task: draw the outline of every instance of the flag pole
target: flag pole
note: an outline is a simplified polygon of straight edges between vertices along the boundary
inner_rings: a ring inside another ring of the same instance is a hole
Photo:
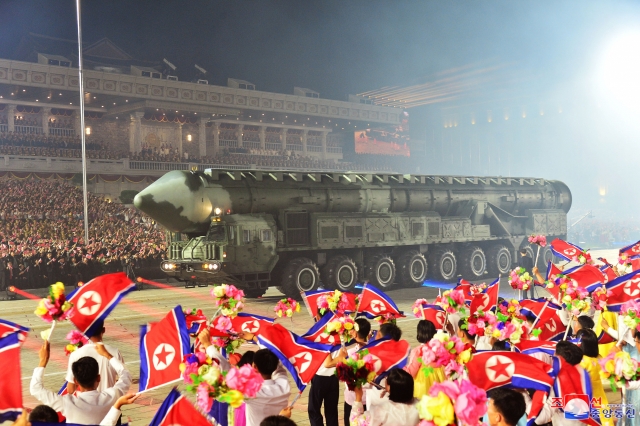
[[[549,300],[547,300],[544,305],[536,319],[532,325],[531,329],[533,330],[535,327],[535,326],[539,320],[542,315],[544,311],[547,307],[549,302]]]
[[[88,227],[88,205],[87,182],[87,169],[86,148],[84,106],[84,93],[83,70],[82,33],[81,16],[81,0],[76,0],[77,25],[78,39],[78,56],[79,60],[78,64],[79,80],[79,86],[80,104],[79,104],[81,143],[82,171],[83,199],[84,234],[84,242],[85,246],[88,245],[89,234]]]
[[[148,388],[144,390],[138,392],[134,395],[140,395],[160,388],[178,382],[182,380],[182,378],[180,378],[169,382],[155,386],[151,388]]]

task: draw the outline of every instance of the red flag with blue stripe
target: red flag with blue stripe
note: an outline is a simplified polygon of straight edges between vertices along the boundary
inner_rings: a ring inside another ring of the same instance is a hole
[[[553,253],[557,256],[567,261],[571,261],[575,257],[577,257],[581,255],[586,257],[586,253],[585,250],[574,244],[560,239],[556,239],[551,242],[550,246]]]
[[[620,312],[623,304],[628,301],[633,300],[640,300],[640,269],[619,277],[614,280],[607,283],[605,287],[613,293],[608,299],[608,310],[612,312]]]
[[[327,324],[337,318],[335,314],[331,312],[327,312],[304,334],[301,337],[314,342],[319,343],[330,345],[335,345],[340,343],[340,337],[335,333],[331,333],[327,334],[325,331]]]
[[[75,305],[75,311],[74,315],[70,317],[70,321],[74,324],[79,331],[88,336],[92,336],[97,332],[100,326],[100,321],[104,321],[124,296],[136,288],[135,283],[130,280],[124,272],[108,274],[97,277],[86,283],[70,294],[68,300]]]
[[[496,309],[498,301],[499,295],[499,278],[498,278],[484,290],[480,294],[474,295],[469,309],[472,315],[480,310],[485,311],[492,311]]]
[[[0,319],[0,338],[5,337],[9,335],[18,332],[20,341],[24,341],[30,330],[28,327],[25,327],[7,320]]]
[[[640,259],[640,241],[637,241],[637,242],[622,248],[619,251],[619,256],[626,255],[628,259]]]
[[[175,425],[202,426],[212,426],[212,422],[203,415],[190,403],[188,399],[174,388],[169,393],[167,397],[159,408],[148,426],[168,426]]]
[[[383,378],[387,376],[392,368],[403,368],[407,363],[410,351],[410,344],[405,340],[394,341],[388,337],[386,337],[373,341],[361,348],[358,352],[362,352],[366,350],[373,358],[374,369],[377,376],[374,382],[379,383]]]
[[[392,315],[396,318],[404,317],[403,312],[399,310],[394,301],[382,291],[368,283],[366,283],[360,296],[360,304],[358,308],[358,313],[364,314],[367,318],[372,319],[384,315]]]
[[[15,421],[20,415],[23,409],[21,373],[20,364],[20,347],[22,343],[20,339],[20,332],[15,332],[4,337],[0,338],[0,365],[5,366],[2,373],[2,380],[0,380],[0,423],[7,421]]]
[[[234,330],[238,333],[247,332],[256,335],[260,334],[260,331],[265,327],[271,326],[276,319],[268,317],[244,312],[239,312],[237,316],[231,319]]]
[[[308,310],[313,319],[319,314],[318,299],[322,296],[329,296],[334,294],[334,290],[316,290],[310,291],[302,292],[303,299]],[[354,293],[348,292],[342,292],[346,297],[348,301],[348,307],[344,312],[355,312],[357,304],[357,300],[358,295]]]
[[[557,342],[552,341],[532,340],[523,340],[516,344],[514,346],[515,351],[521,353],[525,354],[530,355],[534,353],[544,353],[553,356],[555,355],[555,350]]]
[[[589,264],[583,264],[569,269],[563,272],[564,275],[576,281],[579,287],[585,288],[587,291],[591,292],[603,285],[605,281],[605,276],[601,270],[597,267]]]
[[[471,287],[472,284],[468,281],[464,279],[460,278],[457,285],[454,289],[463,291],[465,303],[468,305],[470,304],[473,298],[470,291]]]
[[[282,325],[276,323],[269,327],[265,327],[258,336],[258,342],[273,352],[279,358],[283,365],[291,374],[299,390],[302,391],[311,380],[320,367],[323,365],[327,356],[332,350],[332,346],[313,342],[297,335],[284,328]]]
[[[422,305],[423,318],[433,323],[436,329],[440,330],[444,329],[446,317],[446,313],[444,309],[437,305],[427,304]]]
[[[156,387],[181,379],[181,373],[179,367],[185,355],[190,353],[190,341],[184,314],[181,307],[177,306],[168,313],[164,318],[149,329],[146,325],[141,327],[140,348],[140,355],[141,365],[140,370],[139,391]]]

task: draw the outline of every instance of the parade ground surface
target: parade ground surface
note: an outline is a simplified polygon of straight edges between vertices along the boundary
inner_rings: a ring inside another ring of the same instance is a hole
[[[209,316],[215,312],[213,300],[209,294],[211,288],[186,288],[178,286],[167,289],[160,289],[146,285],[143,291],[135,291],[124,298],[105,323],[106,329],[105,342],[119,348],[133,377],[132,393],[137,391],[140,365],[139,356],[139,329],[142,324],[161,319],[167,312],[178,304],[185,308],[201,308]],[[40,332],[50,327],[33,313],[38,302],[32,300],[0,301],[0,318],[15,322],[32,329],[22,349],[21,367],[22,373],[22,390],[26,407],[34,407],[39,404],[29,393],[29,383],[33,370],[38,364],[38,350],[42,343]],[[388,294],[408,316],[397,321],[403,335],[413,346],[417,345],[416,336],[417,319],[411,314],[411,306],[417,298],[434,299],[438,294],[438,283],[427,282],[423,288],[390,290]],[[48,389],[57,391],[63,385],[68,360],[64,353],[65,337],[72,325],[67,322],[57,325],[53,335],[51,359],[45,373],[45,385]],[[135,426],[148,424],[171,388],[167,386],[144,394],[135,404],[123,408],[123,420],[129,419],[130,423]],[[244,312],[274,317],[273,307],[282,296],[275,288],[270,290],[261,299],[248,299]],[[276,320],[297,334],[302,334],[310,328],[313,322],[303,305],[300,313],[289,319]],[[294,406],[292,418],[299,425],[308,425],[307,404],[308,388]],[[603,256],[613,262],[617,259],[617,250],[593,251],[592,258]],[[509,286],[504,277],[500,286],[500,296],[505,297],[518,297]],[[609,402],[613,404],[620,401],[620,395],[608,392]],[[342,420],[342,391],[343,387],[341,383],[339,411]],[[292,401],[298,392],[292,381]],[[240,352],[253,349],[254,345],[244,345]],[[451,288],[452,284],[442,284],[443,289]],[[490,283],[495,278],[487,277],[485,282]],[[538,296],[543,296],[543,290],[539,290]],[[44,291],[40,290],[39,296],[44,295]]]

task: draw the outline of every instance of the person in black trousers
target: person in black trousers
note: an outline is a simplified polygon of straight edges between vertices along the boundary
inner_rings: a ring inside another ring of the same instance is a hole
[[[522,249],[520,252],[521,256],[520,261],[520,266],[524,268],[535,280],[535,276],[532,271],[534,265],[534,261],[528,254],[527,249]],[[534,298],[534,293],[533,286],[533,282],[529,290],[523,290],[523,298],[525,299],[530,298]],[[529,293],[529,296],[526,294]]]

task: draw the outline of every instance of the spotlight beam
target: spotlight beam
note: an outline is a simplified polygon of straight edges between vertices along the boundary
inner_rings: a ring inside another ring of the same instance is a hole
[[[9,291],[28,299],[35,300],[40,300],[41,298],[31,293],[27,292],[15,287],[16,286],[10,286],[8,289]]]

